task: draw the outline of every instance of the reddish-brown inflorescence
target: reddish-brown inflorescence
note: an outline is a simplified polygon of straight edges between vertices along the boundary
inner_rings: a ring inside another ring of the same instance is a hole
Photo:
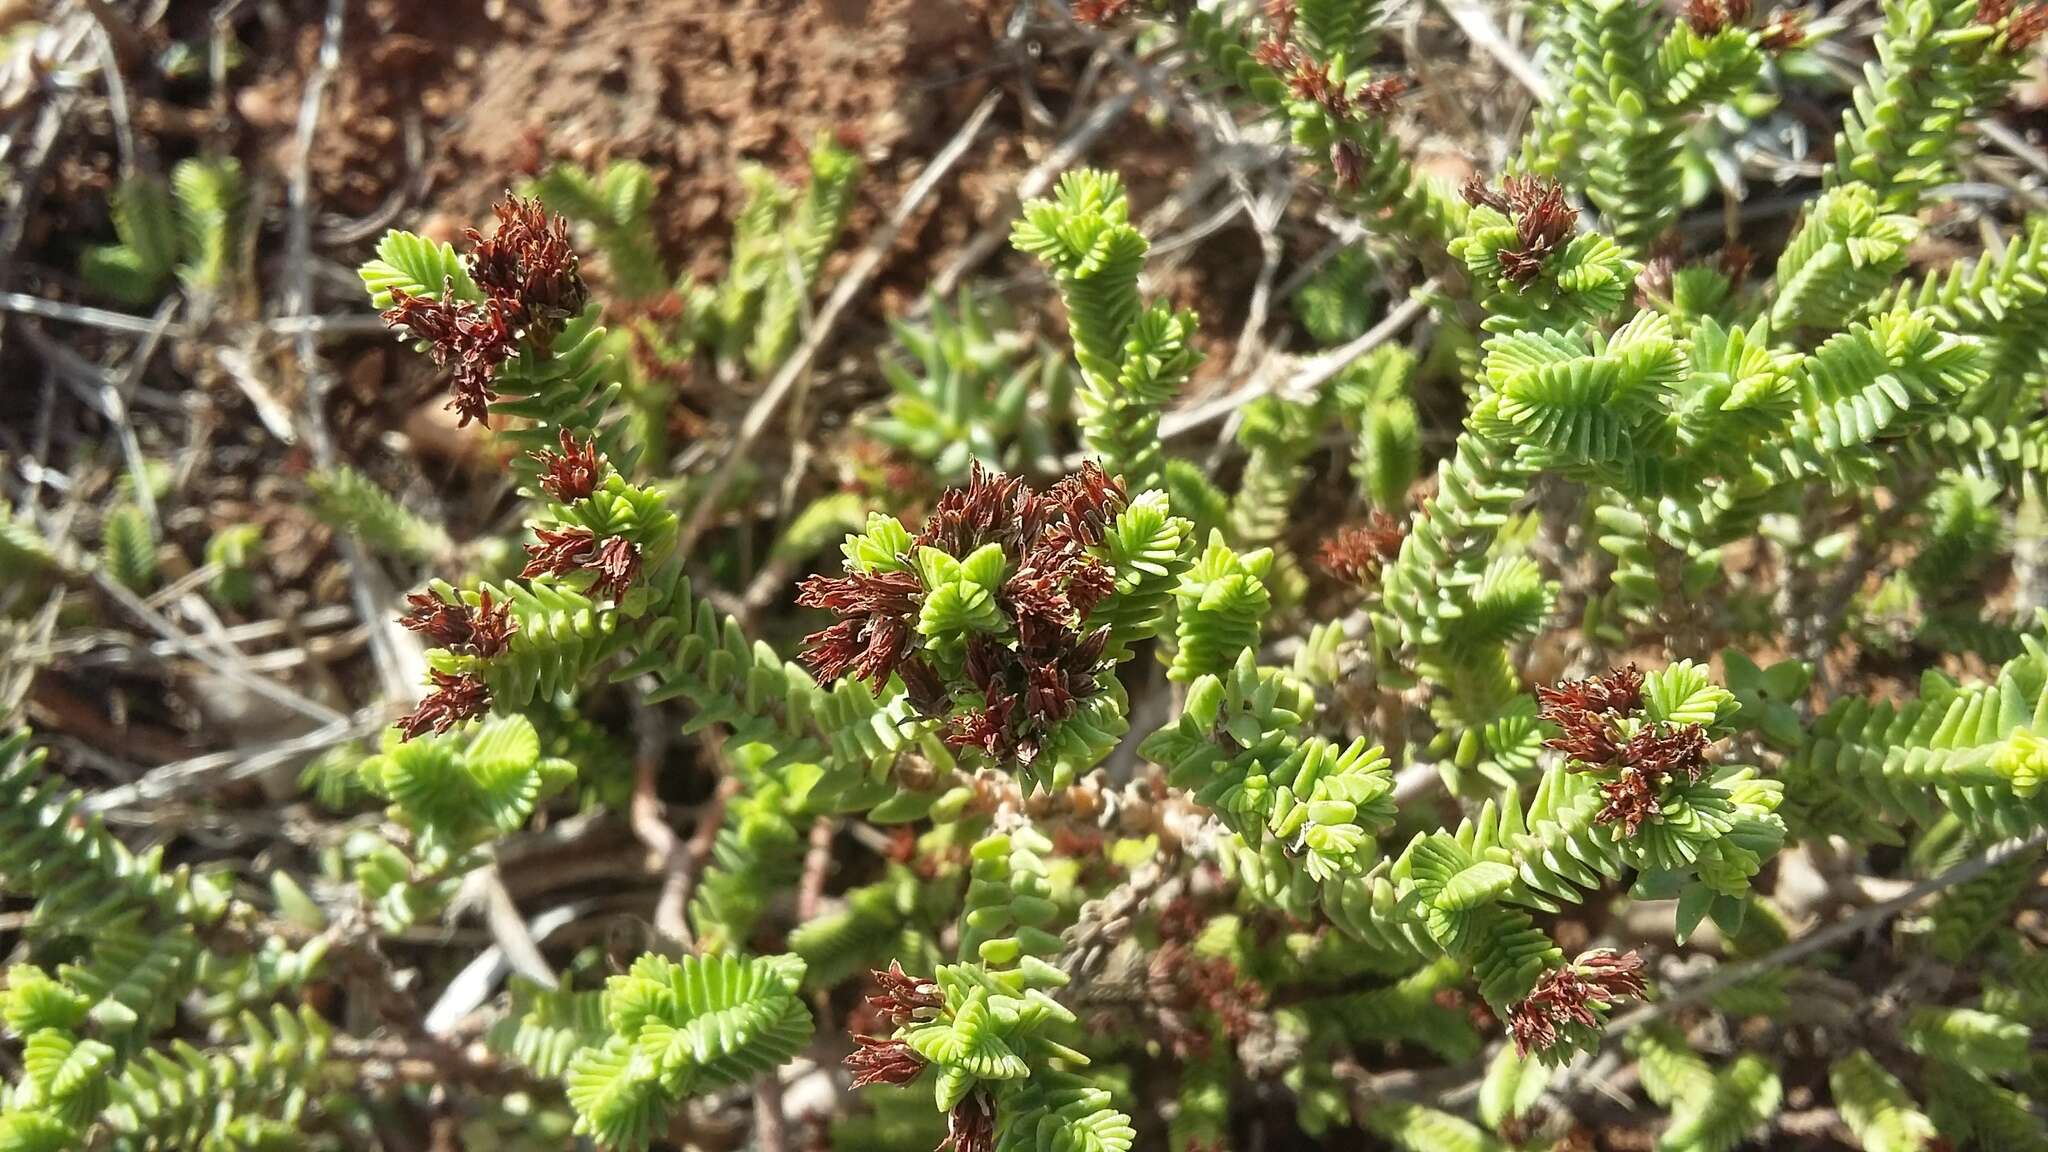
[[[1602,783],[1602,790],[1607,802],[1595,816],[1596,823],[1621,825],[1626,836],[1634,837],[1643,823],[1661,815],[1661,807],[1657,787],[1659,778],[1625,765],[1616,778]]]
[[[1367,522],[1343,527],[1320,543],[1317,562],[1329,574],[1348,583],[1364,585],[1376,579],[1385,562],[1396,556],[1406,533],[1404,527],[1385,513],[1375,511]]]
[[[902,674],[912,704],[927,717],[944,719],[944,738],[956,748],[977,747],[992,757],[1030,762],[1050,726],[1071,715],[1079,700],[1095,692],[1108,638],[1107,630],[1081,628],[1092,609],[1115,590],[1111,571],[1087,549],[1099,545],[1126,498],[1122,484],[1091,463],[1039,494],[1017,478],[973,468],[967,485],[946,490],[911,543],[912,550],[930,547],[960,559],[989,544],[1000,546],[1009,572],[996,597],[997,607],[1015,624],[1015,645],[981,633],[969,638],[961,671],[982,700],[956,711],[934,669],[914,652],[915,624],[926,590],[915,571],[863,572],[849,563],[845,576],[812,576],[799,587],[798,605],[830,610],[841,619],[806,638],[804,660],[822,680],[852,674],[880,685],[893,673]]]
[[[870,974],[878,988],[877,994],[867,996],[864,1000],[899,1028],[935,1018],[943,1007],[943,997],[936,983],[907,975],[898,961],[892,961],[888,970],[871,970]]]
[[[1282,37],[1270,36],[1263,39],[1254,47],[1253,56],[1256,61],[1284,77],[1291,74],[1305,57],[1301,50]]]
[[[836,624],[804,637],[804,659],[816,676],[828,681],[850,673],[879,687],[902,665],[910,650],[912,631],[923,589],[915,574],[903,571],[862,572],[851,568],[844,577],[810,576],[799,586],[798,606],[825,609],[843,617]],[[922,686],[926,678],[915,672],[906,675],[906,684],[917,675]]]
[[[1748,24],[1753,11],[1750,0],[1687,0],[1683,10],[1683,18],[1695,34],[1703,38],[1712,37],[1730,26],[1742,27]]]
[[[2015,55],[2028,51],[2048,30],[2048,4],[2034,3],[2018,9],[2013,0],[1980,0],[1975,18],[1978,23],[1996,27],[2002,25],[2004,34],[1998,43],[2005,53]]]
[[[569,237],[567,218],[549,214],[540,200],[511,196],[492,207],[498,226],[488,238],[471,228],[464,233],[473,249],[466,260],[472,279],[491,301],[501,304],[525,341],[541,352],[548,352],[563,323],[581,312],[589,299]]]
[[[1676,232],[1667,232],[1652,242],[1644,262],[1635,280],[1637,304],[1639,308],[1651,308],[1663,303],[1668,303],[1671,298],[1675,274],[1681,254],[1681,243]]]
[[[1680,16],[1696,36],[1704,38],[1714,36],[1725,27],[1728,21],[1725,7],[1717,0],[1686,0]]]
[[[1363,177],[1363,156],[1356,144],[1349,140],[1339,139],[1331,145],[1329,156],[1332,174],[1338,187],[1346,191],[1356,188]]]
[[[1619,735],[1611,717],[1604,714],[1582,710],[1567,710],[1544,716],[1561,729],[1559,735],[1546,741],[1545,746],[1564,754],[1572,760],[1586,765],[1601,766],[1613,763],[1621,753]]]
[[[1167,1038],[1178,1059],[1200,1059],[1208,1050],[1212,1029],[1192,1021],[1189,1014],[1205,1011],[1220,1026],[1224,1037],[1234,1043],[1254,1031],[1267,1000],[1267,990],[1255,980],[1245,977],[1226,956],[1197,956],[1184,939],[1167,938],[1147,963],[1146,984],[1147,998],[1163,1018]]]
[[[491,385],[501,365],[515,353],[516,336],[503,308],[495,301],[472,302],[455,299],[452,280],[446,281],[440,298],[409,294],[398,288],[391,291],[393,306],[381,314],[386,325],[425,343],[436,365],[451,369],[449,410],[458,412],[460,427],[474,420],[488,426],[488,405],[498,397]]]
[[[1695,723],[1668,727],[1647,726],[1639,730],[1621,750],[1621,758],[1634,769],[1659,778],[1674,774],[1683,774],[1689,782],[1698,780],[1706,769],[1705,756],[1708,743],[1704,729]]]
[[[899,1039],[887,1039],[855,1034],[856,1049],[844,1059],[845,1066],[854,1073],[851,1085],[855,1089],[878,1084],[904,1086],[914,1081],[923,1071],[926,1062],[910,1045]]]
[[[1582,770],[1613,768],[1617,774],[1601,784],[1607,803],[1596,816],[1597,822],[1621,825],[1626,835],[1635,836],[1642,824],[1661,815],[1660,790],[1672,775],[1683,775],[1688,782],[1699,780],[1706,770],[1707,733],[1698,724],[1645,724],[1624,741],[1616,718],[1635,714],[1642,707],[1643,674],[1632,664],[1600,676],[1537,688],[1541,717],[1560,728],[1559,735],[1546,741],[1546,746],[1564,753]]]
[[[1263,13],[1267,25],[1266,32],[1269,39],[1283,42],[1291,40],[1297,15],[1295,0],[1264,0]]]
[[[530,558],[520,573],[521,579],[531,579],[538,576],[561,576],[585,568],[595,554],[597,543],[591,530],[578,526],[573,526],[557,530],[535,526],[536,542],[524,546]]]
[[[1632,663],[1599,676],[1561,682],[1557,686],[1537,687],[1537,695],[1544,719],[1557,720],[1557,713],[1569,710],[1578,710],[1617,715],[1632,714],[1641,707],[1644,674]]]
[[[1740,291],[1754,267],[1755,254],[1748,246],[1738,241],[1731,241],[1718,254],[1716,260],[1717,267],[1728,280],[1731,291]]]
[[[467,719],[487,712],[491,705],[491,694],[487,685],[480,677],[469,673],[455,674],[434,670],[429,673],[434,687],[412,712],[396,723],[404,738],[409,740],[430,729],[437,734],[446,732]]]
[[[529,559],[520,574],[523,579],[545,576],[562,576],[579,571],[591,571],[597,576],[590,586],[591,593],[608,596],[615,600],[622,598],[637,578],[640,568],[639,546],[624,537],[614,536],[600,540],[588,529],[578,525],[557,530],[535,526],[536,542],[525,546]]]
[[[1351,98],[1354,106],[1369,114],[1382,117],[1391,114],[1398,99],[1410,90],[1412,82],[1408,76],[1396,74],[1377,78],[1363,83]]]
[[[1545,261],[1571,238],[1576,228],[1576,216],[1565,199],[1561,184],[1535,175],[1508,176],[1499,192],[1492,191],[1476,173],[1463,185],[1462,194],[1469,204],[1488,206],[1510,217],[1517,229],[1517,247],[1500,249],[1495,256],[1505,278],[1524,288],[1538,277]]]
[[[1292,69],[1285,78],[1294,96],[1298,99],[1320,105],[1333,119],[1344,120],[1351,113],[1351,103],[1343,80],[1336,72],[1334,65],[1317,62],[1298,50],[1294,53]]]
[[[1074,0],[1071,10],[1076,21],[1085,25],[1099,28],[1109,25],[1123,15],[1132,0]]]
[[[436,365],[451,369],[451,398],[447,408],[458,413],[462,427],[473,420],[488,425],[488,407],[497,397],[493,384],[503,364],[515,355],[521,340],[545,353],[565,320],[581,311],[588,298],[568,238],[567,219],[549,216],[538,200],[511,197],[493,207],[500,226],[489,239],[472,229],[465,234],[474,247],[465,262],[484,299],[471,301],[457,298],[452,278],[445,279],[438,299],[392,289],[392,306],[381,315],[387,325],[427,344]]]
[[[1759,43],[1765,50],[1775,53],[1781,53],[1799,47],[1805,43],[1807,36],[1804,18],[1799,11],[1785,9],[1778,9],[1771,14],[1759,32]]]
[[[954,1152],[994,1152],[995,1106],[993,1099],[983,1090],[978,1088],[971,1091],[955,1105],[949,1115],[947,1138],[938,1146],[941,1151],[950,1148]]]
[[[450,602],[430,591],[410,594],[407,598],[408,610],[399,620],[401,625],[424,636],[441,648],[486,659],[502,654],[519,625],[517,619],[511,616],[509,602],[495,602],[489,590],[480,593],[478,605],[472,606],[460,601]]]
[[[528,454],[540,465],[539,486],[555,501],[565,504],[587,497],[593,492],[608,470],[608,460],[598,449],[595,437],[580,440],[570,428],[563,427],[558,430],[559,449],[542,449]]]
[[[600,542],[596,556],[589,566],[598,576],[591,586],[592,591],[608,596],[615,601],[622,599],[637,579],[640,571],[641,559],[638,546],[624,537],[612,536]]]
[[[1633,663],[1604,675],[1537,688],[1540,716],[1560,728],[1560,735],[1547,741],[1546,745],[1585,765],[1605,765],[1613,763],[1620,754],[1619,734],[1613,722],[1615,716],[1632,714],[1640,707],[1643,676]]]
[[[1598,1030],[1603,1013],[1627,998],[1640,998],[1646,990],[1641,976],[1642,962],[1636,952],[1619,953],[1602,948],[1582,954],[1575,962],[1549,971],[1540,978],[1528,997],[1515,1007],[1507,1024],[1522,1057],[1551,1049],[1575,1030]]]

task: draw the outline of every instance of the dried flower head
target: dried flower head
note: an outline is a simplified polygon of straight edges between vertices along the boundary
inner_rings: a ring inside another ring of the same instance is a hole
[[[540,351],[548,351],[563,322],[581,312],[589,299],[570,240],[567,218],[549,213],[539,200],[512,196],[492,206],[498,228],[487,238],[472,228],[464,234],[473,247],[466,261],[473,280],[491,300],[503,304],[522,337]]]
[[[1268,38],[1283,41],[1291,39],[1297,15],[1295,0],[1265,0],[1262,10],[1266,23]]]
[[[1675,232],[1667,232],[1652,242],[1645,260],[1635,282],[1637,307],[1647,309],[1670,303],[1675,274],[1682,251],[1679,239]]]
[[[1045,494],[1044,501],[1054,507],[1068,534],[1081,545],[1093,547],[1102,543],[1109,525],[1127,504],[1127,495],[1122,480],[1109,476],[1095,461],[1086,461],[1078,471],[1060,479]]]
[[[1397,555],[1405,533],[1404,526],[1383,512],[1375,511],[1367,522],[1343,527],[1320,543],[1317,562],[1329,574],[1347,583],[1365,585],[1376,579],[1385,562]]]
[[[1283,38],[1267,37],[1259,42],[1253,49],[1254,60],[1271,70],[1284,76],[1291,73],[1302,56],[1301,50]]]
[[[948,1117],[948,1135],[938,1147],[942,1151],[949,1148],[954,1152],[994,1152],[995,1106],[993,1099],[983,1090],[978,1088],[971,1091],[955,1105]]]
[[[1773,53],[1780,53],[1800,47],[1808,39],[1803,15],[1799,11],[1780,9],[1773,12],[1766,21],[1759,33],[1759,43],[1762,48]]]
[[[1576,228],[1576,216],[1565,199],[1561,184],[1535,175],[1512,176],[1503,181],[1501,192],[1492,191],[1475,173],[1461,190],[1468,203],[1490,207],[1510,217],[1517,229],[1517,247],[1500,249],[1495,256],[1505,278],[1524,288],[1538,277],[1545,261],[1571,238]]]
[[[1641,976],[1642,962],[1636,952],[1620,953],[1602,949],[1583,953],[1574,963],[1545,972],[1527,998],[1515,1007],[1508,1020],[1509,1029],[1522,1056],[1550,1051],[1562,1042],[1574,1045],[1598,1031],[1607,1011],[1627,998],[1640,998],[1646,990]]]
[[[1351,113],[1351,104],[1343,78],[1337,74],[1334,64],[1316,62],[1297,50],[1293,56],[1293,66],[1285,78],[1290,90],[1297,99],[1319,105],[1332,119],[1343,120]]]
[[[1040,493],[1016,478],[974,467],[966,484],[944,491],[911,543],[912,549],[933,548],[960,559],[992,544],[1002,550],[1006,569],[994,603],[1014,627],[1006,640],[981,632],[968,638],[961,671],[974,693],[948,688],[931,665],[915,654],[917,618],[927,591],[917,570],[867,572],[849,563],[844,576],[811,576],[799,588],[798,605],[832,611],[841,619],[806,638],[804,660],[822,680],[851,673],[879,685],[895,672],[903,673],[911,702],[924,716],[941,722],[944,738],[956,748],[976,748],[995,758],[1032,761],[1050,726],[1072,715],[1080,699],[1097,692],[1109,633],[1083,627],[1090,614],[1115,588],[1112,571],[1088,549],[1101,544],[1126,499],[1123,484],[1092,463]]]
[[[904,972],[899,962],[892,960],[888,970],[871,970],[870,974],[878,988],[878,993],[865,998],[865,1002],[879,1011],[896,1026],[901,1027],[935,1018],[943,1007],[943,996],[934,982],[913,977]]]
[[[503,653],[518,626],[518,620],[511,616],[509,602],[496,602],[488,589],[480,592],[478,604],[473,606],[459,600],[451,602],[430,591],[414,593],[407,596],[408,611],[399,619],[401,625],[452,651],[488,659]]]
[[[805,637],[803,658],[818,678],[830,681],[850,672],[879,688],[908,656],[913,626],[924,590],[916,575],[906,571],[864,572],[850,567],[846,575],[837,578],[814,574],[801,583],[796,603],[801,607],[827,609],[842,617],[838,623]]]
[[[611,536],[602,541],[590,566],[599,576],[592,584],[591,590],[608,596],[615,601],[622,599],[637,579],[641,568],[641,557],[638,545],[623,537]]]
[[[456,299],[451,278],[438,298],[392,290],[393,305],[380,315],[387,326],[424,343],[435,365],[450,369],[451,401],[445,406],[459,415],[458,427],[474,420],[488,426],[488,407],[498,396],[491,385],[501,365],[515,353],[515,335],[502,307],[491,301],[477,302]]]
[[[1601,783],[1602,790],[1607,802],[1595,816],[1596,823],[1620,825],[1628,838],[1637,835],[1642,823],[1661,817],[1661,805],[1658,794],[1658,777],[1625,765],[1615,778]]]
[[[1704,729],[1698,723],[1672,726],[1658,725],[1646,726],[1635,733],[1621,751],[1621,759],[1637,771],[1649,774],[1659,780],[1672,774],[1682,774],[1690,781],[1696,781],[1706,770],[1705,755],[1708,743]]]
[[[1085,25],[1099,28],[1111,24],[1123,15],[1132,0],[1075,0],[1071,10],[1076,21]]]
[[[1408,76],[1396,74],[1381,77],[1365,82],[1352,96],[1353,105],[1372,116],[1383,117],[1392,113],[1397,100],[1411,89],[1413,83]]]
[[[594,491],[608,469],[608,460],[598,449],[595,435],[580,440],[572,429],[565,426],[558,429],[559,450],[543,449],[528,454],[540,465],[539,486],[555,501],[566,504],[587,497]]]
[[[1601,675],[1583,679],[1564,681],[1553,686],[1536,688],[1543,718],[1555,721],[1559,714],[1569,711],[1582,711],[1618,715],[1634,714],[1641,706],[1644,674],[1632,663]]]
[[[2008,55],[2018,55],[2030,50],[2048,30],[2048,4],[2034,3],[2020,10],[2006,23],[2004,36],[1999,45]]]
[[[856,1049],[844,1059],[845,1066],[854,1073],[850,1086],[856,1089],[878,1084],[901,1086],[910,1084],[923,1072],[926,1062],[909,1044],[899,1039],[885,1039],[864,1035],[855,1035]]]
[[[524,547],[530,558],[520,573],[521,579],[531,579],[541,575],[560,576],[585,568],[594,556],[597,545],[595,537],[589,529],[577,525],[560,530],[538,527],[534,529],[537,541]]]
[[[1559,735],[1545,741],[1545,746],[1562,753],[1577,765],[1604,766],[1612,763],[1620,757],[1621,740],[1613,718],[1601,713],[1572,708],[1544,716],[1560,729]]]
[[[1363,156],[1357,145],[1348,139],[1339,139],[1331,144],[1329,157],[1332,173],[1338,187],[1346,191],[1355,189],[1363,177]]]
[[[1749,0],[1687,0],[1681,16],[1694,33],[1701,38],[1709,38],[1730,27],[1743,27],[1749,22],[1752,10]]]
[[[1731,291],[1740,291],[1754,267],[1755,254],[1749,247],[1738,241],[1732,241],[1717,254],[1716,264],[1719,270],[1727,279]]]
[[[451,400],[447,407],[459,414],[461,427],[474,420],[487,426],[489,405],[498,397],[493,384],[503,364],[515,355],[521,341],[545,354],[565,320],[583,310],[587,297],[563,217],[550,217],[538,201],[513,197],[493,207],[499,226],[488,239],[473,229],[465,233],[474,248],[465,259],[472,278],[485,297],[481,300],[459,300],[451,277],[445,279],[438,299],[393,289],[392,306],[381,315],[387,325],[427,344],[436,364],[451,371]]]
[[[488,685],[479,677],[470,673],[454,674],[432,669],[430,676],[433,688],[410,713],[395,723],[405,739],[410,740],[429,730],[437,734],[445,733],[464,721],[489,711],[492,700]]]

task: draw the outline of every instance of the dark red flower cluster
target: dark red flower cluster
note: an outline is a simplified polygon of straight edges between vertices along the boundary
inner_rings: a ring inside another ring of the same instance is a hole
[[[900,1086],[908,1085],[922,1073],[926,1061],[904,1041],[856,1034],[854,1038],[857,1048],[843,1060],[846,1067],[853,1072],[852,1087],[856,1089],[877,1084]]]
[[[1979,24],[1996,27],[2004,25],[2003,50],[2010,54],[2023,53],[2033,46],[2048,29],[2048,4],[2034,3],[2022,8],[2016,8],[2015,0],[1979,0],[1974,19]]]
[[[1329,574],[1347,583],[1365,585],[1376,579],[1383,564],[1397,554],[1406,531],[1399,522],[1382,512],[1375,511],[1367,522],[1343,527],[1320,543],[1317,562]]]
[[[1297,99],[1318,104],[1331,119],[1341,124],[1361,114],[1377,119],[1391,114],[1399,97],[1411,89],[1411,82],[1406,76],[1389,76],[1367,81],[1352,93],[1333,62],[1317,61],[1309,51],[1293,40],[1297,13],[1293,0],[1267,0],[1264,6],[1265,33],[1253,50],[1254,59],[1278,75]],[[1330,146],[1329,163],[1339,189],[1354,189],[1364,177],[1365,158],[1357,142],[1340,132]]]
[[[1645,259],[1635,279],[1637,308],[1646,309],[1669,303],[1672,296],[1675,274],[1683,251],[1677,232],[1666,232],[1651,242]]]
[[[1632,663],[1602,675],[1578,680],[1565,681],[1553,686],[1537,688],[1537,696],[1545,718],[1563,725],[1562,713],[1587,712],[1605,715],[1629,715],[1641,708],[1644,674]]]
[[[1703,38],[1714,36],[1731,25],[1739,27],[1747,24],[1752,14],[1751,0],[1686,0],[1681,16],[1695,34]]]
[[[511,616],[509,602],[495,602],[490,592],[486,590],[480,594],[478,605],[472,606],[458,600],[450,603],[431,591],[414,593],[407,596],[408,611],[398,619],[402,626],[419,634],[448,650],[487,659],[502,654],[518,627],[518,620]]]
[[[1605,1012],[1625,999],[1642,997],[1646,989],[1641,974],[1643,962],[1636,952],[1618,953],[1604,948],[1584,953],[1573,963],[1544,973],[1528,997],[1514,1008],[1507,1024],[1521,1056],[1550,1050],[1573,1034],[1599,1030]]]
[[[1751,0],[1686,0],[1681,17],[1696,35],[1702,38],[1710,38],[1729,28],[1745,28],[1751,25],[1755,12]],[[1805,41],[1804,20],[1797,11],[1778,9],[1772,12],[1759,29],[1758,44],[1767,51],[1778,53],[1798,46]],[[1980,14],[1983,4],[2009,3],[2011,0],[1980,0]]]
[[[1547,747],[1564,753],[1582,770],[1617,768],[1617,775],[1601,785],[1608,801],[1596,818],[1601,823],[1621,823],[1627,835],[1634,836],[1644,821],[1660,815],[1659,791],[1674,774],[1695,782],[1706,770],[1707,735],[1699,724],[1643,725],[1624,741],[1617,719],[1634,714],[1641,708],[1643,675],[1633,664],[1601,676],[1537,688],[1541,718],[1557,726],[1561,734],[1545,742]]]
[[[829,680],[850,673],[878,686],[900,673],[912,702],[926,717],[946,719],[946,740],[955,747],[977,747],[996,758],[1030,763],[1049,728],[1073,713],[1080,699],[1094,693],[1108,637],[1105,629],[1082,632],[1082,622],[1115,588],[1109,567],[1091,553],[1126,500],[1122,485],[1092,463],[1039,494],[1017,478],[975,469],[967,486],[946,490],[912,543],[962,558],[991,543],[1001,546],[1009,573],[996,598],[998,608],[1014,625],[1014,644],[986,633],[970,637],[961,672],[980,700],[955,713],[937,671],[913,650],[915,621],[926,591],[915,571],[862,572],[850,564],[842,577],[812,576],[799,587],[798,605],[826,609],[842,617],[834,625],[805,637],[805,660],[816,675]]]
[[[524,580],[542,575],[561,576],[578,571],[590,571],[596,574],[589,591],[616,600],[622,599],[640,573],[640,556],[638,546],[623,537],[613,536],[598,540],[588,528],[572,526],[559,530],[535,527],[537,542],[524,546],[530,558],[520,574]]]
[[[527,454],[540,465],[539,486],[555,501],[566,504],[587,497],[592,493],[608,471],[608,459],[598,450],[595,436],[580,441],[571,429],[562,426],[558,431],[559,450],[543,449]]]
[[[1264,0],[1263,13],[1266,23],[1266,38],[1283,42],[1291,40],[1297,15],[1297,8],[1294,0]]]
[[[522,337],[537,350],[547,353],[564,323],[582,311],[589,297],[581,277],[576,254],[570,244],[568,221],[562,216],[549,214],[540,200],[513,196],[492,206],[498,227],[488,239],[474,228],[464,233],[472,248],[467,263],[472,279],[489,299],[503,304]]]
[[[1340,122],[1351,119],[1355,111],[1378,117],[1391,113],[1396,99],[1408,91],[1411,83],[1405,76],[1389,76],[1367,82],[1355,93],[1349,91],[1334,62],[1319,61],[1305,48],[1293,40],[1294,9],[1291,3],[1267,5],[1267,33],[1254,48],[1254,58],[1282,78],[1295,98],[1319,105],[1330,117]]]
[[[396,722],[405,740],[409,740],[429,730],[437,734],[445,733],[467,719],[488,712],[492,701],[490,690],[482,678],[472,673],[454,674],[434,670],[429,673],[434,687],[412,712]]]
[[[1621,749],[1620,759],[1633,770],[1659,778],[1671,775],[1684,775],[1690,783],[1706,771],[1705,754],[1708,743],[1704,729],[1696,723],[1672,726],[1647,726],[1637,731]]]
[[[488,405],[497,398],[492,385],[500,366],[515,353],[516,334],[504,311],[495,301],[471,302],[455,298],[452,279],[446,280],[440,298],[411,295],[396,287],[391,291],[393,306],[381,314],[385,324],[427,344],[436,366],[451,369],[449,409],[458,413],[460,427],[473,420],[488,426]]]
[[[1250,1034],[1267,999],[1266,990],[1255,981],[1243,977],[1235,965],[1225,957],[1197,957],[1183,940],[1169,938],[1153,953],[1147,968],[1148,999],[1159,1014],[1163,1032],[1177,1060],[1196,1060],[1205,1057],[1212,1041],[1212,1030],[1205,1024],[1198,1027],[1189,1017],[1199,1012],[1213,1017],[1226,1039],[1234,1044]]]
[[[879,989],[878,993],[865,997],[865,1002],[896,1026],[901,1027],[934,1019],[943,1007],[943,997],[936,983],[909,976],[897,961],[892,961],[888,970],[871,970],[870,974]]]
[[[1775,53],[1781,53],[1799,47],[1805,43],[1807,36],[1804,17],[1797,11],[1781,9],[1773,12],[1760,30],[1759,43],[1765,50]],[[2031,10],[2038,13],[2048,10],[2038,7]]]
[[[1368,114],[1378,117],[1383,117],[1391,114],[1398,99],[1409,92],[1412,86],[1412,81],[1409,76],[1397,74],[1379,77],[1365,83],[1351,96],[1354,105]]]
[[[820,679],[833,680],[850,673],[879,687],[903,664],[910,650],[914,624],[924,589],[916,575],[907,571],[863,572],[849,565],[846,576],[810,576],[799,586],[798,606],[825,609],[843,617],[830,627],[805,637],[804,659]],[[930,689],[921,677],[912,684],[915,689]],[[906,683],[913,683],[913,672],[905,672]]]
[[[1739,291],[1746,282],[1755,264],[1755,253],[1746,245],[1738,241],[1731,241],[1717,255],[1716,264],[1729,283],[1731,291]]]
[[[993,1152],[995,1144],[995,1125],[996,1113],[994,1100],[984,1089],[976,1088],[956,1104],[949,1115],[947,1136],[938,1147],[939,1152],[950,1149],[954,1152]]]
[[[1517,229],[1517,247],[1500,249],[1495,255],[1505,278],[1524,288],[1538,277],[1545,261],[1569,241],[1576,229],[1576,214],[1566,201],[1561,184],[1536,175],[1510,176],[1496,193],[1476,173],[1463,185],[1462,193],[1468,204],[1488,206],[1510,217]]]
[[[465,263],[485,298],[479,302],[456,299],[451,278],[437,300],[393,289],[392,306],[381,315],[387,325],[427,344],[436,365],[452,369],[450,410],[458,412],[460,426],[474,420],[487,425],[489,404],[497,398],[493,384],[501,366],[515,355],[522,340],[537,350],[547,352],[565,320],[581,311],[588,296],[569,242],[567,219],[549,215],[539,201],[511,196],[493,207],[499,226],[489,239],[472,229],[465,233],[473,248]]]
[[[1131,0],[1074,0],[1071,10],[1076,21],[1087,26],[1099,28],[1107,26],[1121,17],[1130,5]]]

